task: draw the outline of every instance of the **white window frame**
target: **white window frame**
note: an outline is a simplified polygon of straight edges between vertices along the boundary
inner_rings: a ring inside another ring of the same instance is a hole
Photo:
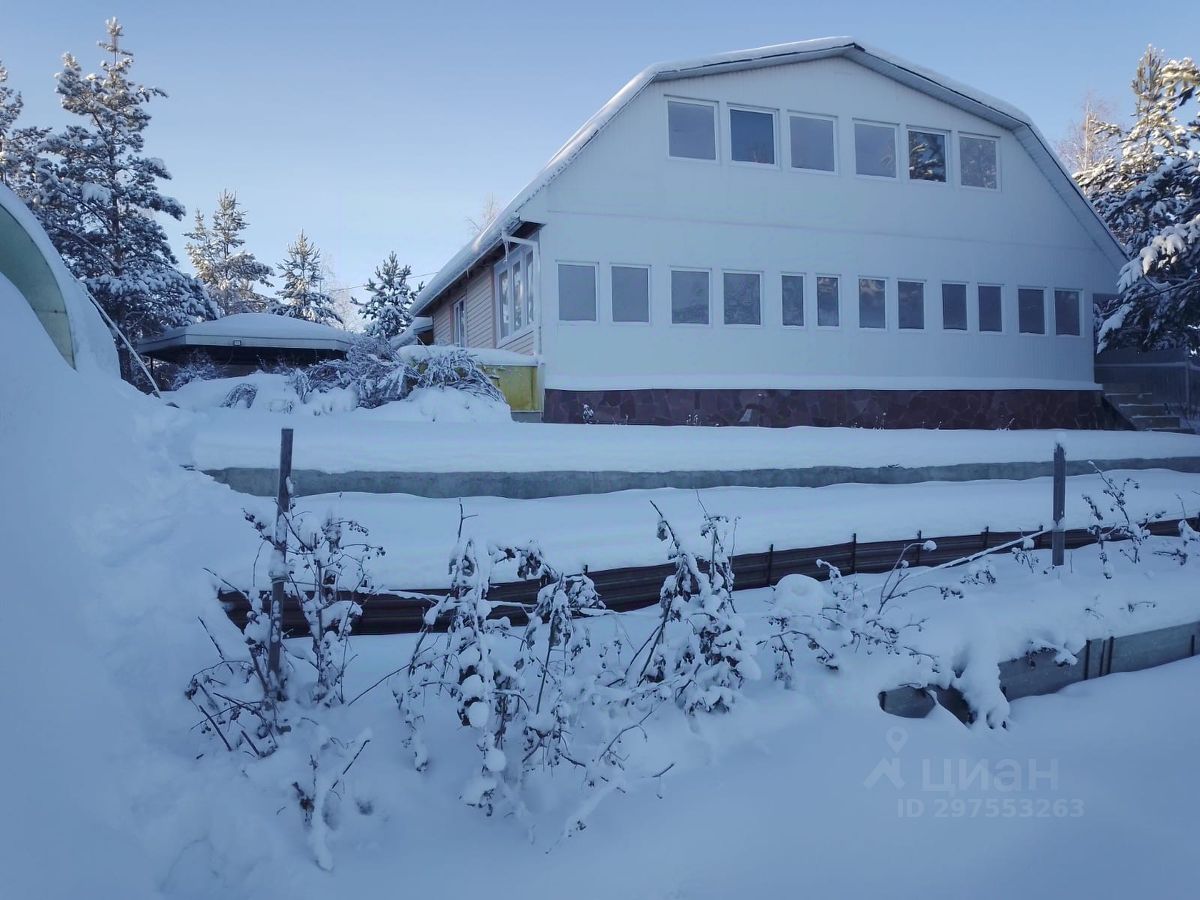
[[[732,166],[745,167],[756,169],[779,169],[781,158],[779,117],[779,111],[773,108],[759,107],[744,104],[724,103],[727,121],[726,148],[728,160]],[[773,123],[774,163],[764,163],[734,159],[732,143],[732,114],[736,111],[770,115]]]
[[[1052,289],[1052,293],[1054,300],[1054,310],[1053,314],[1054,326],[1053,336],[1060,338],[1076,338],[1085,336],[1084,293],[1083,289],[1064,287],[1057,287]],[[1057,295],[1061,292],[1076,293],[1077,319],[1079,334],[1059,334],[1058,329],[1058,310]]]
[[[899,145],[900,127],[899,123],[895,123],[856,118],[852,120],[852,133],[855,141],[852,150],[854,158],[854,177],[867,179],[872,181],[898,183],[903,180],[900,174],[899,158]],[[893,146],[896,154],[895,163],[895,173],[891,175],[876,175],[860,173],[857,168],[857,134],[855,130],[856,125],[864,125],[890,128],[893,133]],[[907,151],[904,157],[907,161]],[[904,170],[907,171],[907,163]]]
[[[1004,285],[1000,283],[986,282],[976,282],[974,310],[976,330],[980,335],[993,336],[1005,335],[1009,330],[1012,317],[1006,310]],[[1000,330],[984,330],[982,326],[982,319],[980,315],[979,288],[996,288],[999,292],[999,299],[1001,326]]]
[[[452,323],[453,341],[456,346],[463,347],[467,347],[466,302],[466,297],[457,299],[452,308]]]
[[[780,295],[780,326],[786,330],[795,329],[808,329],[810,325],[815,325],[815,318],[810,315],[810,294],[807,273],[790,271],[781,271],[779,275]],[[784,296],[783,283],[785,278],[800,278],[802,286],[802,305],[803,323],[798,325],[793,323],[785,323],[784,318]],[[812,296],[815,303],[815,290]],[[839,303],[839,321],[840,319],[840,301]]]
[[[714,326],[713,293],[713,269],[707,268],[690,266],[675,265],[668,267],[668,323],[671,327],[690,328],[710,328]],[[708,282],[708,313],[706,322],[675,322],[674,317],[673,292],[673,272],[694,272],[706,274]]]
[[[721,105],[718,101],[674,95],[666,95],[664,99],[663,111],[664,115],[664,153],[666,158],[674,162],[690,163],[708,165],[720,165],[722,160],[721,153],[723,137],[721,126]],[[670,102],[675,102],[709,107],[713,109],[714,137],[714,159],[707,159],[672,155],[670,151],[670,133],[669,106]]]
[[[961,139],[966,138],[991,141],[994,145],[996,150],[996,187],[992,188],[974,185],[968,185],[963,182],[962,165],[957,166],[958,172],[955,184],[959,187],[968,190],[989,193],[999,193],[1003,186],[1003,180],[1001,168],[1001,142],[999,136],[973,133],[969,132],[956,132],[956,157],[961,160]]]
[[[828,176],[837,176],[841,172],[839,123],[838,116],[805,112],[790,109],[785,112],[789,132],[787,142],[788,154],[787,167],[788,171],[813,175]],[[792,156],[791,121],[793,117],[830,121],[833,126],[833,170],[814,169],[795,166]]]
[[[814,276],[813,287],[813,327],[818,330],[833,331],[842,330],[845,326],[845,309],[842,300],[841,282],[843,277],[839,274],[823,272],[817,272]],[[821,324],[819,320],[820,307],[819,302],[819,287],[821,278],[833,278],[837,285],[837,297],[838,323],[834,325]]]
[[[955,334],[964,335],[972,332],[972,311],[970,281],[942,280],[938,282],[939,291],[938,295],[939,323],[938,332],[942,334]],[[948,285],[963,286],[964,298],[964,328],[960,329],[947,328],[945,324],[945,311],[944,288]],[[978,293],[977,290],[975,304],[977,321],[978,305]],[[1003,309],[1001,319],[1003,326]]]
[[[618,327],[631,327],[644,328],[654,323],[654,310],[653,269],[651,265],[643,263],[635,263],[613,262],[608,265],[608,323]],[[646,271],[647,283],[647,321],[640,321],[616,320],[613,313],[613,280],[612,276],[614,268],[642,269]]]
[[[855,276],[856,296],[856,330],[860,332],[868,332],[881,333],[893,330],[889,309],[890,305],[888,301],[890,279],[884,276],[866,275]],[[861,283],[864,280],[883,281],[883,301],[884,323],[882,327],[870,326],[862,326],[861,321],[862,306]]]
[[[512,250],[493,265],[493,308],[495,319],[494,329],[497,348],[510,343],[534,331],[538,310],[535,304],[533,311],[533,321],[523,321],[522,327],[507,335],[503,335],[503,299],[500,289],[500,278],[501,272],[507,271],[510,285],[510,298],[514,298],[515,306],[515,290],[513,290],[512,273],[515,264],[520,263],[522,276],[525,280],[523,296],[528,297],[529,281],[533,269],[532,262],[534,255],[532,246]],[[523,316],[529,310],[527,305]]]
[[[556,300],[556,324],[561,327],[593,327],[601,323],[601,290],[600,277],[601,267],[599,262],[593,260],[555,259],[554,280]],[[595,298],[595,310],[593,319],[579,319],[563,320],[561,309],[561,297],[559,293],[559,267],[564,266],[590,267],[593,271]]]
[[[722,290],[720,307],[722,315],[722,326],[738,328],[761,328],[765,323],[765,303],[764,299],[765,287],[765,273],[759,270],[745,269],[721,269],[722,280],[721,284]],[[730,323],[725,320],[725,289],[724,278],[725,274],[734,275],[752,275],[758,277],[759,295],[758,299],[759,313],[759,323]]]
[[[952,146],[954,142],[954,133],[946,129],[907,124],[904,126],[905,146],[905,180],[911,183],[931,185],[940,185],[948,187],[953,184],[955,175],[954,167],[952,163]],[[940,182],[914,178],[911,175],[909,148],[909,140],[910,134],[915,131],[924,133],[941,135],[944,139],[945,151],[945,180]]]

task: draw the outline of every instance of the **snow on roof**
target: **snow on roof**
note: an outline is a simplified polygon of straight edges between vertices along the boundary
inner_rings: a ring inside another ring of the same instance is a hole
[[[152,352],[170,347],[187,346],[234,346],[347,350],[355,337],[347,331],[297,318],[265,313],[240,313],[212,320],[171,329],[153,338],[141,342],[138,347],[140,352]]]
[[[424,313],[479,260],[501,245],[504,235],[513,231],[521,223],[520,210],[578,156],[580,152],[615,116],[651,83],[753,68],[768,67],[843,55],[885,76],[1015,132],[1020,141],[1102,250],[1119,268],[1127,259],[1117,240],[1079,190],[1037,128],[1023,111],[994,97],[891,54],[842,36],[778,44],[686,60],[651,65],[630,80],[565,142],[536,175],[498,215],[492,224],[456,253],[429,282],[418,297],[413,313]]]

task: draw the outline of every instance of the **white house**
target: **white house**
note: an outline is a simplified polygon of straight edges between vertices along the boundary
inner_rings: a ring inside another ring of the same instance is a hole
[[[567,142],[491,226],[448,262],[421,294],[414,313],[433,317],[435,342],[520,351],[540,359],[545,420],[678,424],[687,422],[939,427],[1104,427],[1115,422],[1093,376],[1092,301],[1114,287],[1123,252],[1025,115],[1011,106],[846,37],[760,48],[647,69],[627,84]]]

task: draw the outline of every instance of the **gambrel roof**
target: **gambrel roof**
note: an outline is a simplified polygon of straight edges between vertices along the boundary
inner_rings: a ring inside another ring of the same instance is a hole
[[[602,129],[650,84],[734,71],[770,67],[834,57],[845,57],[884,76],[1011,131],[1102,252],[1117,269],[1126,262],[1125,254],[1115,237],[1088,202],[1029,117],[1019,109],[951,79],[880,50],[870,48],[849,37],[832,37],[756,48],[678,62],[654,64],[634,77],[577,130],[524,189],[504,208],[493,223],[452,257],[423,289],[413,312],[420,316],[479,261],[502,245],[503,234],[512,234],[522,223],[523,207],[567,167]]]

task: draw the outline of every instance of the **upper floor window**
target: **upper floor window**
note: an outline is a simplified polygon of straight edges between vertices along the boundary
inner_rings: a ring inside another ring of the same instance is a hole
[[[963,186],[991,189],[998,189],[997,140],[990,138],[960,135],[959,140],[959,157],[960,179]]]
[[[724,324],[757,325],[761,324],[761,276],[756,273],[724,272],[723,279]]]
[[[732,161],[775,165],[775,116],[773,112],[747,109],[731,108],[729,112],[730,128],[730,153]]]
[[[1055,304],[1055,334],[1060,335],[1069,335],[1076,336],[1080,335],[1080,306],[1081,292],[1074,290],[1054,290]]]
[[[1039,288],[1018,288],[1018,325],[1020,333],[1035,334],[1045,334],[1045,328],[1044,291]]]
[[[886,281],[881,278],[859,278],[859,328],[882,329],[886,327]]]
[[[896,126],[859,122],[855,122],[855,157],[857,174],[880,177],[896,178]]]
[[[671,270],[671,307],[673,324],[708,324],[710,304],[709,294],[710,288],[708,270]]]
[[[644,266],[623,266],[613,265],[611,269],[612,313],[612,322],[649,323],[649,269]]]
[[[517,248],[496,264],[494,285],[497,309],[498,335],[500,340],[504,340],[532,326],[535,317],[534,294],[536,282],[532,248]]]
[[[791,167],[826,172],[836,172],[835,127],[835,120],[830,118],[792,114],[789,119],[790,135]]]
[[[707,160],[716,160],[716,104],[699,101],[668,100],[669,155],[673,157]]]
[[[558,267],[558,304],[560,321],[596,321],[596,266],[591,264],[574,264],[560,263]]]
[[[909,179],[916,180],[938,182],[944,183],[947,179],[947,150],[946,143],[947,137],[946,133],[924,130],[908,129]]]

